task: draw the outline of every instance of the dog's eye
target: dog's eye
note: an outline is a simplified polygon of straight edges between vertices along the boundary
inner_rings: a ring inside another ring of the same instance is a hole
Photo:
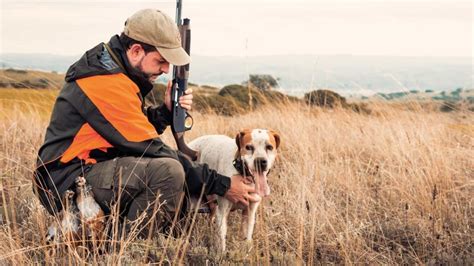
[[[245,146],[246,150],[251,151],[255,150],[253,149],[255,148],[251,145],[247,145]]]
[[[273,146],[271,145],[266,145],[266,149],[270,151],[274,150],[273,149]]]

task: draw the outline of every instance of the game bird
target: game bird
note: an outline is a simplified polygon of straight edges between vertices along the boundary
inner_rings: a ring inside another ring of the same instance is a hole
[[[78,210],[76,205],[74,201],[74,191],[68,190],[64,193],[62,201],[64,206],[58,216],[60,218],[56,221],[48,228],[48,232],[46,238],[47,243],[58,243],[60,236],[64,237],[64,240],[75,245],[80,238],[80,223],[78,215]]]
[[[85,236],[90,239],[96,243],[98,243],[94,241],[100,241],[103,235],[105,226],[105,216],[103,211],[99,205],[94,198],[91,186],[87,184],[86,179],[82,176],[78,176],[75,182],[76,184],[76,202],[79,212],[80,219],[85,230]]]

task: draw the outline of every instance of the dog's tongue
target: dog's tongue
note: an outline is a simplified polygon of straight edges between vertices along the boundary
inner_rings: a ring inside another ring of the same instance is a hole
[[[263,174],[257,174],[256,176],[257,188],[257,192],[261,197],[265,197],[270,195],[270,189],[267,182],[267,178],[265,174],[261,173]]]

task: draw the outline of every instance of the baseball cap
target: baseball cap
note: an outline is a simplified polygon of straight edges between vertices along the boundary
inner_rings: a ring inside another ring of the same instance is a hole
[[[190,63],[190,57],[182,47],[181,44],[181,37],[177,26],[172,18],[159,10],[153,9],[144,9],[137,12],[127,19],[125,23],[124,34],[131,38],[156,47],[159,53],[170,63],[177,66],[181,66]]]

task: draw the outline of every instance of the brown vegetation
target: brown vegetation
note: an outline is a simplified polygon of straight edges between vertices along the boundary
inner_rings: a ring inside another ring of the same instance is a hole
[[[45,243],[46,228],[53,220],[39,204],[32,192],[31,179],[37,151],[43,140],[49,117],[44,114],[44,108],[51,105],[54,97],[45,96],[42,103],[36,96],[31,102],[27,102],[30,96],[22,95],[22,101],[4,99],[0,100],[0,211],[0,264],[69,263],[135,264],[141,262],[148,251],[154,254],[163,262],[196,264],[213,263],[291,264],[302,262],[310,265],[318,263],[377,264],[470,264],[473,260],[474,243],[472,197],[474,193],[474,163],[472,159],[474,123],[472,113],[466,109],[457,109],[448,113],[439,112],[439,106],[435,104],[372,102],[369,106],[372,111],[370,115],[363,115],[344,108],[327,109],[289,101],[271,105],[262,105],[256,111],[229,116],[220,116],[213,113],[193,112],[195,127],[185,136],[188,140],[206,134],[222,134],[233,136],[239,129],[257,127],[273,128],[281,133],[282,141],[279,160],[269,178],[272,194],[265,199],[259,210],[253,245],[244,245],[238,235],[236,215],[231,213],[229,236],[229,253],[223,257],[217,256],[213,250],[215,229],[205,215],[198,215],[193,221],[193,229],[176,238],[166,238],[158,234],[148,241],[137,240],[130,236],[116,237],[105,254],[70,248],[63,242],[54,247]],[[168,130],[162,137],[166,143],[173,144],[172,134]],[[117,217],[112,217],[107,226],[114,226]]]

